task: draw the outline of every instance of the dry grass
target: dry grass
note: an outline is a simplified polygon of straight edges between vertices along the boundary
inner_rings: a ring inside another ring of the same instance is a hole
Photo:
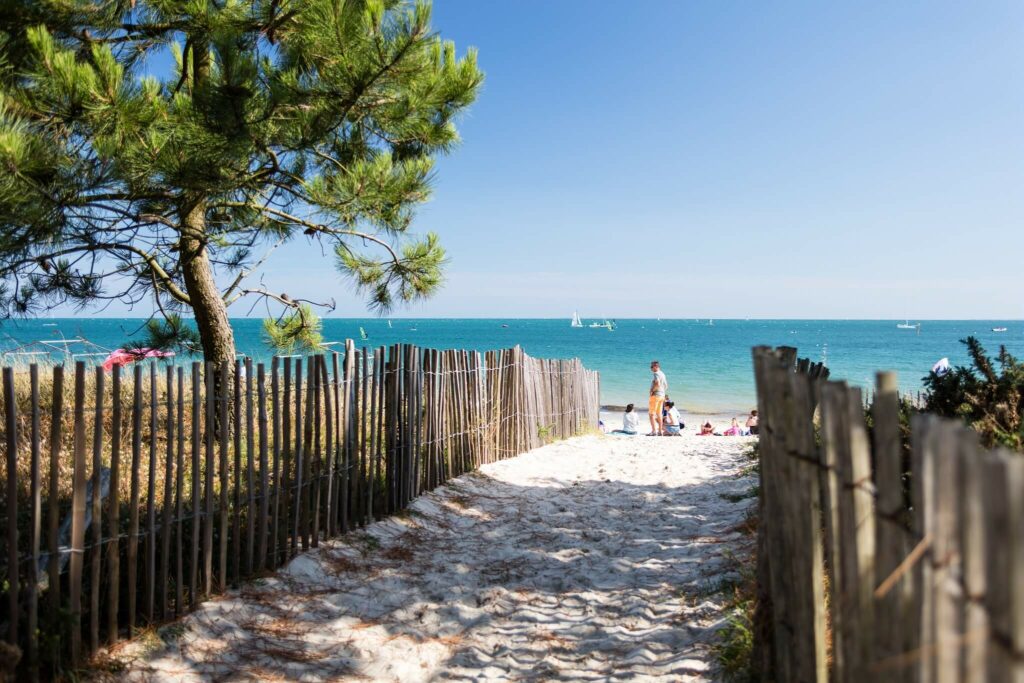
[[[726,530],[730,533],[737,532],[748,537],[752,537],[756,536],[759,522],[759,519],[756,513],[756,506],[752,506],[750,510],[742,522]]]
[[[456,494],[447,497],[444,501],[458,507],[465,509],[470,507],[473,501],[471,497],[466,495]]]
[[[458,647],[463,644],[465,640],[461,634],[451,634],[451,635],[436,637],[434,641],[453,649]]]
[[[349,557],[343,555],[324,553],[321,557],[322,560],[328,567],[333,574],[352,573],[368,571],[368,567],[356,561]]]
[[[287,683],[293,681],[293,677],[287,675],[261,666],[247,668],[247,673],[256,680],[268,683]]]
[[[568,640],[559,636],[547,629],[542,628],[530,634],[533,640],[542,642],[548,644],[549,646],[564,645],[568,644]]]
[[[296,648],[268,645],[262,645],[259,649],[259,655],[295,663],[310,664],[325,659],[328,655],[322,652],[312,651],[302,648]]]
[[[62,404],[58,422],[54,421],[55,384],[49,367],[40,371],[39,405],[40,478],[45,494],[51,472],[50,455],[54,438],[58,436],[58,499],[68,501],[72,492],[74,453],[75,378],[73,368],[66,369],[60,397]],[[165,370],[157,370],[157,403],[151,403],[152,383],[147,369],[139,386],[142,397],[138,467],[140,474],[140,501],[147,501],[147,483],[151,448],[155,448],[157,481],[153,501],[159,505],[163,500],[164,469],[168,455],[167,424],[168,406]],[[111,375],[104,375],[103,395],[97,397],[97,376],[91,369],[86,372],[84,384],[84,446],[87,471],[91,476],[96,434],[100,429],[100,460],[103,467],[110,467],[115,444],[114,400]],[[17,459],[19,495],[27,501],[31,485],[32,410],[30,375],[27,371],[15,372],[15,405],[17,413]],[[120,439],[117,444],[120,464],[118,494],[121,500],[129,500],[131,489],[133,407],[135,384],[132,372],[122,374],[119,401],[120,413]],[[190,441],[194,422],[191,407],[192,379],[187,375],[184,382],[183,433],[186,439],[183,452],[185,482],[190,482],[192,450]],[[177,400],[177,382],[175,378],[174,391],[175,416],[174,424],[176,452],[178,439]],[[205,419],[199,415],[200,447],[205,436]],[[155,404],[157,418],[154,440],[151,426],[151,415]],[[101,418],[97,424],[96,405],[102,405]],[[0,405],[6,416],[7,405],[0,396]],[[6,461],[2,465],[6,477]]]
[[[388,548],[380,553],[380,557],[390,560],[402,562],[411,562],[414,558],[414,554],[412,550],[407,547],[399,545],[395,545]]]

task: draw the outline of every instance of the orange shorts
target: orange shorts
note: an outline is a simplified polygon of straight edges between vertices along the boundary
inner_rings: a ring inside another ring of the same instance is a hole
[[[664,396],[656,396],[652,395],[649,399],[649,414],[660,420],[662,416],[662,411],[665,400]]]

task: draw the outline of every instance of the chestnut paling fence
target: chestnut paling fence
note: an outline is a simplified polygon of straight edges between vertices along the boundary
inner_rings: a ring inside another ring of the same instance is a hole
[[[759,347],[753,352],[762,426],[760,440],[761,502],[758,548],[759,615],[755,643],[763,678],[781,681],[1024,681],[1024,455],[980,448],[976,433],[960,423],[919,413],[912,418],[909,449],[905,444],[895,373],[879,373],[871,412],[864,411],[860,389],[828,379],[828,369],[805,360],[796,362],[796,349]]]
[[[139,365],[105,374],[101,368],[31,367],[26,374],[3,368],[3,401],[4,529],[0,563],[5,581],[1,611],[4,640],[22,650],[18,676],[44,677],[77,664],[101,646],[132,635],[140,627],[178,616],[241,580],[275,568],[318,542],[400,510],[419,494],[484,463],[517,455],[546,442],[596,429],[599,411],[599,376],[578,361],[529,358],[520,348],[488,352],[421,349],[411,345],[358,349],[349,341],[343,354],[274,358],[269,368],[246,359],[232,365]]]

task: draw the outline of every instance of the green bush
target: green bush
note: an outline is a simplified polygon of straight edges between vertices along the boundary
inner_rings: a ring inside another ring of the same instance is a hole
[[[1024,432],[1022,422],[1024,406],[1021,399],[1024,392],[1024,366],[1002,346],[994,362],[975,337],[960,341],[966,345],[971,359],[970,366],[958,366],[942,376],[932,373],[923,380],[927,390],[925,411],[945,417],[962,419],[979,433],[982,443],[987,447],[1004,446],[1017,450],[1024,450]]]

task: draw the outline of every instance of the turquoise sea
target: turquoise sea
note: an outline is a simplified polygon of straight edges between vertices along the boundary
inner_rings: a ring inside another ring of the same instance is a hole
[[[1002,343],[1016,356],[1024,358],[1024,321],[921,321],[920,331],[896,328],[899,321],[771,320],[691,320],[619,319],[615,330],[570,327],[568,319],[390,319],[366,319],[324,319],[324,339],[330,341],[358,338],[362,326],[370,338],[363,344],[375,346],[403,342],[428,347],[486,350],[521,345],[527,353],[541,357],[580,357],[588,367],[601,371],[604,404],[645,403],[650,360],[659,359],[670,381],[670,395],[689,411],[745,411],[754,405],[755,397],[750,355],[752,345],[795,345],[803,356],[826,361],[834,377],[869,386],[877,369],[897,370],[904,390],[917,391],[920,381],[939,358],[948,357],[955,364],[966,363],[966,354],[959,340],[973,334],[994,352]],[[9,320],[0,322],[0,350],[9,350],[32,341],[81,337],[107,350],[137,336],[141,319],[96,318],[86,316],[64,319]],[[272,356],[261,340],[262,321],[256,319],[234,319],[238,351],[264,360]],[[1007,332],[993,332],[992,327],[1008,327]],[[76,344],[71,350],[87,350]]]

